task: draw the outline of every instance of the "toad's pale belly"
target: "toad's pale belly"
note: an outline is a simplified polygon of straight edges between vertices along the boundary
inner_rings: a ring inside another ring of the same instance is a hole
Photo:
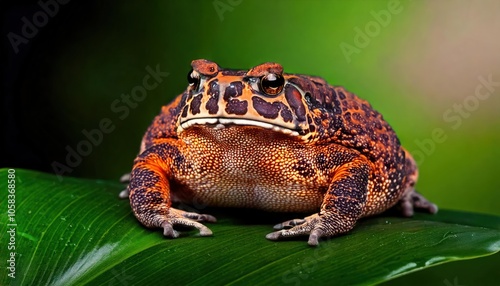
[[[292,212],[313,212],[319,208],[329,184],[326,180],[325,170],[320,170],[316,164],[319,148],[306,148],[298,141],[286,136],[257,128],[249,127],[230,127],[223,129],[200,127],[184,133],[182,138],[186,143],[188,151],[184,157],[185,163],[189,168],[180,169],[179,174],[174,174],[176,185],[171,187],[174,198],[182,202],[190,204],[194,203],[214,206],[256,208],[269,211]]]

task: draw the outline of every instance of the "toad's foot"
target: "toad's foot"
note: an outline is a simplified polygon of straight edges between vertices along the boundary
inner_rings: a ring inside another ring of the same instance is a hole
[[[325,215],[315,214],[301,219],[295,219],[283,222],[274,226],[275,232],[270,233],[265,237],[270,240],[278,240],[284,238],[300,236],[305,235],[309,235],[308,244],[312,246],[318,246],[320,237],[328,237],[346,232],[354,227],[355,220],[345,219],[344,220],[334,215]]]
[[[130,173],[125,173],[127,174],[122,175],[120,179],[120,183],[122,183],[128,185],[130,182]],[[128,188],[126,188],[119,193],[119,198],[123,199],[127,199],[129,196],[129,192]]]
[[[174,230],[173,226],[180,226],[193,227],[199,230],[200,236],[210,236],[214,233],[207,227],[199,222],[216,222],[216,218],[210,215],[206,214],[201,214],[179,210],[178,209],[170,208],[169,213],[166,218],[159,218],[158,226],[163,228],[164,232],[163,233],[164,236],[172,238],[177,238],[179,235],[178,231]]]
[[[429,201],[419,193],[413,189],[409,190],[399,201],[397,206],[400,208],[402,215],[406,217],[410,217],[414,215],[414,210],[422,210],[427,212],[433,214],[437,213],[438,209],[436,205]]]

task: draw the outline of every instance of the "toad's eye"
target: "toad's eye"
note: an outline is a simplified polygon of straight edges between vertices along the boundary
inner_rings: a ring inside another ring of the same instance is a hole
[[[187,76],[188,81],[189,85],[193,90],[197,90],[199,86],[200,82],[200,77],[199,73],[191,69]]]
[[[261,90],[268,95],[272,95],[271,96],[279,94],[282,90],[284,85],[284,79],[282,75],[278,74],[271,73],[262,77],[261,80],[260,84],[261,86]]]

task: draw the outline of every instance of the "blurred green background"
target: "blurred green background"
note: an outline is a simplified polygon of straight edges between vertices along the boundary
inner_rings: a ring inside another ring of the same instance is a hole
[[[440,207],[500,215],[500,196],[497,173],[499,159],[500,119],[498,115],[500,104],[500,1],[493,1],[268,1],[233,0],[193,1],[74,1],[60,6],[59,10],[29,43],[19,45],[19,54],[9,50],[4,115],[8,133],[5,165],[53,172],[54,161],[66,165],[67,147],[75,149],[86,138],[82,131],[96,129],[105,117],[116,127],[65,175],[115,180],[130,169],[144,131],[161,107],[185,89],[191,59],[205,58],[217,62],[221,67],[246,69],[267,61],[281,62],[286,72],[320,75],[333,85],[342,85],[371,103],[396,130],[404,146],[414,154],[420,165],[419,190]],[[393,285],[499,285],[500,275],[494,270],[500,262],[499,254],[491,257],[441,266],[394,280]],[[169,74],[125,115],[115,110],[117,106],[126,106],[121,97],[141,85],[148,65]],[[22,29],[21,16],[40,9],[35,3],[9,6],[6,30]]]

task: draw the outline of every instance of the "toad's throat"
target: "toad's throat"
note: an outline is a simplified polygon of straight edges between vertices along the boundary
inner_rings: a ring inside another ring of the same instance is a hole
[[[191,119],[181,122],[178,128],[177,132],[180,133],[185,130],[195,125],[212,125],[216,129],[221,129],[231,125],[250,126],[254,126],[272,130],[276,132],[280,132],[287,135],[294,136],[300,136],[303,131],[301,130],[294,130],[277,125],[259,121],[249,119],[231,118],[222,118],[210,117],[208,118],[197,118]]]

